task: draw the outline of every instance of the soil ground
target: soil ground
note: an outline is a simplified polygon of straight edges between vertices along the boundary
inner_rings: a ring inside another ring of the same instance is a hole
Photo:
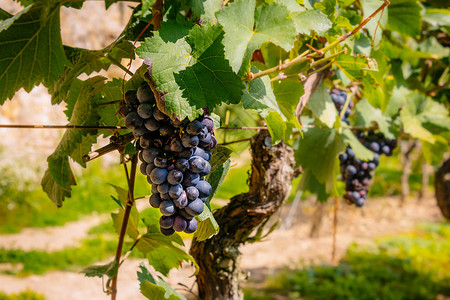
[[[309,238],[312,214],[314,207],[313,203],[307,201],[301,203],[290,228],[284,228],[284,222],[291,206],[287,204],[274,218],[280,219],[280,227],[262,241],[257,243],[244,245],[241,249],[242,255],[241,265],[248,280],[242,283],[246,286],[257,287],[267,275],[273,274],[279,269],[287,266],[291,267],[305,263],[333,263],[331,258],[333,235],[333,204],[326,205],[319,238]],[[426,198],[420,203],[412,200],[399,207],[399,198],[389,197],[388,198],[370,199],[362,210],[343,204],[339,205],[336,241],[336,261],[343,256],[351,243],[366,244],[373,243],[374,238],[406,232],[413,230],[417,224],[424,222],[437,222],[443,220],[433,198]],[[78,273],[55,271],[40,276],[34,275],[22,278],[6,275],[0,275],[0,290],[7,293],[13,293],[29,289],[42,294],[49,300],[109,299],[102,291],[102,280],[97,278],[87,278]],[[52,240],[52,244],[73,245],[86,234],[89,227],[99,223],[104,216],[90,216],[83,220],[70,223],[60,228],[28,229],[19,234],[0,236],[0,246],[8,245],[13,248],[20,246],[27,249],[40,249],[55,250],[55,247],[44,243],[45,239]],[[145,260],[129,259],[120,269],[118,299],[145,299],[139,293],[137,277],[138,264]],[[179,270],[171,271],[168,282],[177,289],[183,289],[178,282],[191,287],[194,283],[195,277],[190,277],[194,269],[186,264]],[[19,241],[27,239],[26,245],[22,245]],[[70,242],[67,237],[77,237]],[[190,241],[186,241],[187,247]]]

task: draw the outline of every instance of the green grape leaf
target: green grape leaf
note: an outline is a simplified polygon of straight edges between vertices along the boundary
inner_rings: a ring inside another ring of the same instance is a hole
[[[139,266],[141,272],[137,272],[138,279],[140,283],[140,288],[141,292],[147,299],[154,300],[161,300],[165,299],[172,300],[187,300],[184,296],[175,290],[168,284],[159,276],[154,277],[148,270],[142,262]]]
[[[81,151],[88,151],[97,135],[97,130],[79,129],[67,129],[55,151],[47,159],[49,168],[44,177],[41,183],[44,190],[57,206],[61,206],[65,196],[70,196],[71,186],[76,184],[73,174],[71,170],[68,157],[71,157],[83,166],[85,165],[81,160]],[[70,116],[69,121],[69,125],[79,125],[94,126],[98,125],[99,116],[96,111],[101,98],[99,93],[104,84],[104,78],[100,76],[96,76],[84,81],[79,85],[74,85],[76,91],[70,91],[76,94],[76,101],[72,102],[68,105],[66,114]]]
[[[80,271],[80,273],[82,273],[87,277],[99,277],[101,278],[106,275],[107,277],[112,278],[118,273],[118,269],[119,265],[117,261],[114,260],[107,264],[103,265],[99,265],[91,266],[87,267]]]
[[[382,38],[383,28],[385,28],[388,21],[388,13],[391,7],[390,5],[386,7],[385,6],[383,14],[379,13],[373,20],[368,22],[365,26],[365,28],[374,41],[374,46],[377,46],[381,42]],[[383,0],[361,0],[361,3],[363,11],[364,18],[368,17],[378,9],[384,2]]]
[[[189,262],[193,262],[197,269],[198,267],[191,256],[178,246],[179,245],[184,246],[183,242],[177,233],[169,237],[162,235],[157,224],[153,224],[148,227],[148,232],[140,238],[135,247],[146,256],[150,263],[155,269],[157,271],[166,276],[167,276],[171,269],[180,267],[183,261]]]
[[[342,138],[344,143],[348,145],[354,150],[355,154],[356,157],[362,160],[367,161],[373,159],[374,153],[365,147],[357,138],[350,129],[347,128],[342,131]]]
[[[285,138],[287,127],[287,125],[285,121],[281,115],[276,111],[272,111],[264,118],[267,125],[267,128],[272,138],[272,143],[275,144],[279,143],[279,142]]]
[[[225,178],[229,170],[230,164],[230,159],[227,159],[227,160],[212,172],[209,174],[206,180],[209,182],[212,188],[211,194],[210,194],[205,202],[206,206],[208,206],[211,210],[210,203],[210,202],[213,198],[215,194]]]
[[[318,9],[311,9],[301,12],[296,12],[291,14],[293,20],[295,24],[296,31],[301,34],[310,34],[312,30],[318,34],[318,35],[322,36],[332,27],[332,23],[325,14],[324,14]]]
[[[326,202],[328,199],[330,195],[327,193],[326,188],[326,184],[324,183],[319,182],[310,169],[306,169],[303,173],[299,184],[301,189],[317,195],[317,200],[321,202]]]
[[[216,20],[215,13],[221,9],[222,7],[222,1],[220,0],[190,0],[190,6],[193,12],[193,17],[197,17],[202,20],[202,24],[210,23],[214,23]]]
[[[281,4],[286,6],[290,12],[304,11],[306,9],[303,7],[298,3],[294,0],[277,0],[276,3]]]
[[[433,26],[449,26],[450,24],[450,9],[447,9],[431,8],[430,7],[426,9],[426,13],[423,16],[423,20]]]
[[[14,16],[12,15],[6,11],[0,8],[0,21],[2,20],[9,19]],[[1,31],[7,28],[15,20],[10,20],[9,22],[4,24],[3,22],[0,22],[0,31]]]
[[[211,168],[211,173],[213,173],[216,169],[222,165],[229,159],[232,152],[229,148],[222,146],[217,146],[211,150],[211,154],[212,154],[210,162]]]
[[[279,107],[275,96],[273,92],[270,80],[267,76],[245,83],[246,87],[243,92],[242,101],[245,109],[252,109],[258,111],[262,117],[266,117],[272,110],[277,112],[281,115],[283,115]],[[257,71],[254,67],[251,71]]]
[[[327,87],[323,84],[314,91],[310,98],[308,102],[308,106],[317,118],[323,123],[330,128],[332,128],[338,117],[337,111],[328,92]]]
[[[371,70],[370,66],[367,59],[361,56],[355,57],[348,54],[342,54],[336,59],[336,64],[351,81],[357,81],[364,78],[366,73],[365,70]]]
[[[2,50],[0,53],[0,104],[4,103],[6,99],[11,98],[22,86],[28,93],[36,85],[43,82],[46,87],[50,87],[69,62],[66,57],[62,45],[60,27],[60,4],[46,5],[42,3],[34,3],[15,16],[0,22],[0,46]]]
[[[413,137],[427,142],[431,144],[435,143],[435,139],[432,133],[423,127],[422,123],[416,115],[412,115],[407,109],[403,108],[400,113],[400,118],[402,122],[403,128],[405,133],[409,134]]]
[[[293,118],[297,119],[295,115],[296,108],[301,97],[304,93],[304,88],[302,83],[296,80],[292,80],[287,79],[280,81],[276,81],[272,83],[273,87],[273,93],[275,94],[276,100],[280,109],[282,113],[288,120]]]
[[[208,206],[205,206],[204,211],[198,216],[196,218],[198,222],[198,226],[197,230],[194,235],[195,239],[200,242],[205,240],[215,235],[219,232],[219,225],[213,215],[213,214]]]
[[[75,178],[70,168],[68,161],[67,160],[67,164],[63,164],[62,175],[67,177],[68,179],[65,186],[62,186],[58,184],[49,169],[46,170],[42,180],[41,185],[43,190],[48,196],[58,207],[62,206],[63,201],[67,198],[71,198],[71,190],[72,190],[71,186],[76,185]]]
[[[312,171],[316,179],[321,183],[326,183],[333,179],[333,172],[334,166],[337,156],[343,149],[343,142],[341,136],[333,129],[312,128],[305,131],[303,138],[299,142],[298,148],[295,151],[295,156],[297,163],[301,165],[303,169]]]
[[[225,36],[223,42],[225,46],[225,55],[234,71],[242,74],[246,72],[250,62],[253,52],[261,47],[264,42],[271,42],[279,46],[288,51],[292,48],[295,40],[296,30],[293,22],[289,16],[289,11],[286,6],[274,3],[267,5],[262,5],[255,9],[256,4],[255,0],[240,0],[228,5],[216,14],[218,21],[222,25],[225,32]]]
[[[389,130],[390,126],[389,119],[383,115],[380,109],[374,108],[366,99],[362,99],[364,100],[359,101],[355,107],[355,109],[357,116],[357,125],[359,126],[368,127],[372,126],[373,122],[377,123],[378,127],[385,137],[390,139],[394,139],[395,137]]]
[[[182,119],[187,116],[192,120],[199,115],[202,107],[208,106],[210,110],[223,102],[228,103],[236,103],[240,101],[242,90],[242,81],[232,70],[224,56],[222,41],[223,37],[222,31],[218,25],[208,25],[201,27],[195,25],[189,32],[188,36],[178,40],[174,43],[164,41],[156,31],[152,38],[147,38],[135,52],[142,58],[149,58],[151,62],[150,72],[158,90],[163,93],[163,100],[167,112]]]
[[[102,70],[108,70],[112,63],[110,59],[119,62],[124,58],[129,58],[133,47],[131,43],[127,41],[122,41],[114,45],[111,49],[97,50],[89,50],[64,46],[65,52],[72,65],[71,67],[66,67],[63,72],[49,89],[49,91],[52,96],[52,104],[57,104],[67,100],[69,90],[71,89],[71,86],[74,81],[80,74],[84,73],[88,75],[94,72],[98,72]]]
[[[111,184],[116,191],[118,195],[118,199],[122,205],[118,213],[110,213],[113,221],[113,225],[117,233],[120,233],[123,219],[125,211],[124,209],[127,205],[128,191],[120,187]],[[136,207],[132,206],[129,218],[127,225],[126,234],[135,240],[139,237],[139,224],[140,220],[139,213]]]
[[[120,102],[122,98],[122,80],[115,78],[111,81],[107,82],[105,86],[101,92],[102,96],[102,100],[99,106],[98,113],[100,117],[99,125],[104,126],[124,126],[124,120],[117,112],[120,107]],[[114,132],[111,130],[100,130],[99,132],[103,133],[106,135],[112,134]],[[121,131],[121,133],[126,133],[125,131]]]
[[[422,152],[424,156],[426,161],[431,165],[432,165],[436,166],[441,164],[443,160],[444,156],[445,153],[449,151],[449,147],[448,142],[444,137],[436,135],[433,135],[434,141],[434,143],[430,143],[426,141],[422,141]]]
[[[417,0],[392,0],[389,6],[388,15],[388,29],[402,33],[414,37],[416,37],[420,35],[422,21],[421,20],[421,6]]]

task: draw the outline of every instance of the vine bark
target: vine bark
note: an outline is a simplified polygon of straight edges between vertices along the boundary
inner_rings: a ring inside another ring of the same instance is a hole
[[[292,149],[282,142],[272,147],[270,135],[267,131],[262,131],[251,139],[252,166],[249,181],[249,192],[235,196],[230,200],[229,204],[215,212],[214,216],[220,225],[220,232],[212,238],[202,242],[193,241],[190,252],[196,260],[200,267],[197,276],[197,280],[199,291],[199,298],[207,300],[234,299],[243,299],[239,285],[241,272],[239,267],[240,257],[239,247],[247,242],[255,242],[261,237],[264,226],[272,215],[277,211],[289,194],[292,180],[297,174],[294,170],[295,164]]]

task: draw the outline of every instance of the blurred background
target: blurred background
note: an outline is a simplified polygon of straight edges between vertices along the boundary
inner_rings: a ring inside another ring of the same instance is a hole
[[[249,278],[244,283],[246,299],[449,299],[450,291],[450,227],[443,219],[434,199],[434,174],[436,170],[425,163],[418,144],[403,141],[392,157],[383,156],[365,207],[355,208],[340,201],[321,204],[316,202],[315,196],[296,190],[300,177],[294,181],[292,191],[287,203],[273,219],[280,222],[278,228],[261,242],[242,247],[242,266]],[[123,171],[119,164],[119,153],[111,153],[88,164],[86,170],[74,164],[77,182],[71,197],[62,208],[56,208],[41,189],[40,181],[46,168],[46,159],[54,150],[64,130],[28,129],[0,129],[0,299],[49,299],[109,299],[102,291],[102,279],[85,277],[78,272],[86,266],[108,262],[114,254],[117,240],[109,213],[118,207],[109,195],[114,195],[114,190],[108,183],[125,188]],[[80,11],[63,7],[61,16],[63,44],[91,49],[103,48],[117,37],[128,20],[134,3],[120,2],[105,10],[103,1],[87,1]],[[0,124],[67,124],[64,105],[51,105],[47,89],[40,85],[28,93],[22,90],[0,108]],[[250,160],[245,143],[233,144],[232,168],[213,202],[216,208],[224,205],[232,196],[246,191]],[[145,299],[140,295],[136,272],[138,264],[145,261],[132,255],[120,270],[118,299]],[[179,270],[170,274],[169,283],[182,292],[185,288],[180,283],[190,287],[194,283],[193,269],[186,264]],[[235,107],[221,107],[220,113],[227,116],[229,124],[253,117]],[[238,133],[218,131],[218,142],[247,138],[256,132],[249,131]],[[149,194],[149,187],[143,175],[138,176],[135,195],[142,197]],[[21,6],[11,0],[0,0],[0,8],[14,14],[21,10]],[[143,215],[153,213],[144,197],[136,202]],[[122,77],[123,72],[113,65],[104,77]],[[186,248],[189,248],[191,236],[184,234]],[[335,207],[337,211],[338,226],[333,228]],[[108,140],[100,140],[96,148],[106,144]],[[135,69],[141,64],[136,60],[131,68]]]

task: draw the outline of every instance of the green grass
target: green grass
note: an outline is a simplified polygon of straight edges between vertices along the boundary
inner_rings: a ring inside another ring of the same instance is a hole
[[[2,292],[0,292],[0,300],[45,300],[45,298],[43,295],[32,292],[27,290],[28,291],[21,292],[18,294],[9,294],[9,295]]]
[[[311,266],[300,269],[286,269],[282,271],[275,277],[268,279],[265,289],[246,291],[246,299],[253,300],[274,299],[280,295],[293,299],[345,299],[364,300],[381,299],[385,300],[410,299],[436,299],[437,295],[450,295],[450,224],[424,224],[414,233],[388,237],[377,240],[376,246],[368,247],[353,245],[338,266]]]
[[[113,211],[117,208],[117,204],[111,199],[110,195],[115,195],[115,191],[108,183],[114,184],[125,188],[125,179],[123,167],[118,165],[114,167],[106,168],[102,166],[100,161],[94,161],[82,172],[82,176],[77,176],[77,186],[73,187],[72,197],[66,200],[62,208],[58,208],[52,203],[44,192],[40,189],[24,192],[9,192],[8,195],[2,195],[2,201],[0,201],[0,234],[18,232],[25,227],[39,227],[63,225],[67,222],[79,219],[81,216],[90,214],[95,211],[100,213]],[[140,196],[145,195],[149,193],[149,186],[144,176],[139,175],[137,178],[135,195]],[[8,202],[17,204],[9,208]]]

